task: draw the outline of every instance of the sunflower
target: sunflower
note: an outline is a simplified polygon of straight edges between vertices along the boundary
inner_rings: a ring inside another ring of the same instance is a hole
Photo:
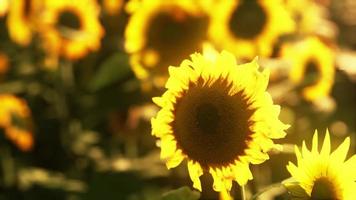
[[[4,129],[6,137],[17,145],[19,149],[24,150],[22,151],[27,151],[31,149],[33,145],[33,138],[28,121],[31,115],[31,113],[25,101],[14,96],[10,94],[0,94],[0,127]]]
[[[34,33],[34,28],[35,20],[37,20],[37,14],[42,4],[42,0],[12,0],[9,4],[9,12],[7,20],[7,25],[9,33],[10,38],[14,41],[20,45],[24,46],[28,45],[31,41]]]
[[[293,31],[295,26],[293,21],[289,14],[286,10],[281,0],[227,0],[214,4],[214,9],[211,9],[210,13],[212,18],[209,28],[209,35],[216,45],[223,49],[229,50],[230,51],[240,58],[251,59],[257,55],[264,56],[270,56],[272,52],[273,46],[279,37],[283,34],[289,33]]]
[[[296,182],[287,182],[285,185],[295,199],[302,200],[325,200],[329,199],[336,200],[352,200],[356,199],[356,195],[355,191],[356,185],[356,173],[355,169],[356,165],[356,156],[352,156],[349,160],[345,161],[350,144],[350,138],[346,138],[342,144],[333,152],[330,155],[330,138],[329,133],[327,130],[320,153],[318,149],[318,135],[316,131],[313,137],[313,139],[311,151],[308,150],[304,141],[301,151],[296,147],[295,149],[297,160],[297,166],[290,162],[286,167]]]
[[[230,191],[233,179],[240,185],[244,185],[253,178],[248,164],[259,164],[270,158],[266,151],[279,146],[273,143],[272,139],[283,138],[285,134],[284,130],[290,127],[281,122],[278,118],[280,107],[273,104],[271,97],[265,90],[268,84],[269,71],[258,72],[259,67],[256,60],[244,65],[237,65],[235,58],[232,54],[225,51],[214,56],[205,57],[197,53],[191,55],[191,60],[184,60],[179,67],[169,67],[170,76],[165,86],[167,90],[162,96],[153,98],[153,101],[162,108],[151,121],[152,127],[152,135],[160,138],[161,158],[165,160],[168,168],[173,168],[179,165],[184,159],[188,160],[188,168],[189,174],[195,188],[201,190],[200,176],[205,172],[209,172],[214,180],[213,188],[217,191]]]
[[[208,19],[194,0],[174,0],[170,1],[152,0],[146,0],[138,1],[132,0],[127,5],[127,10],[132,14],[125,31],[125,35],[126,39],[125,46],[126,51],[131,54],[130,60],[133,70],[138,78],[142,80],[149,85],[154,85],[160,87],[164,85],[168,75],[168,65],[179,65],[180,61],[187,57],[192,53],[202,51],[203,44],[207,37],[207,25]]]
[[[7,12],[8,10],[9,4],[9,0],[0,0],[0,17],[4,16]]]
[[[42,27],[41,34],[44,40],[44,48],[48,51],[50,55],[58,56],[62,56],[68,59],[73,60],[81,58],[86,55],[90,51],[98,50],[100,46],[100,41],[104,34],[104,30],[101,25],[98,18],[99,16],[100,7],[95,0],[47,0],[45,6],[42,18]]]
[[[302,90],[302,94],[306,100],[311,101],[327,96],[331,91],[334,80],[335,67],[334,66],[335,58],[334,51],[320,40],[316,37],[308,37],[301,41],[294,44],[286,44],[282,47],[281,52],[281,57],[291,62],[291,69],[289,74],[289,78],[295,83],[299,85]]]

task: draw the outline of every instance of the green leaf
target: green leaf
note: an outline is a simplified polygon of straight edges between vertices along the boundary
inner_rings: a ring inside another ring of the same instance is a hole
[[[121,80],[126,77],[128,76],[131,71],[127,55],[122,53],[115,53],[101,64],[96,74],[92,80],[89,84],[89,89],[93,91],[97,91],[106,87],[116,82]]]
[[[164,194],[163,193],[162,200],[198,200],[200,197],[200,193],[196,191],[192,191],[189,187],[185,186],[180,188],[179,188],[175,190],[170,191]]]

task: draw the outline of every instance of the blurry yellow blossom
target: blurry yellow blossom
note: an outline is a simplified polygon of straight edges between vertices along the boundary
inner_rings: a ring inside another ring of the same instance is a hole
[[[7,20],[7,26],[9,33],[10,38],[17,43],[24,46],[28,45],[31,41],[34,33],[34,28],[35,20],[38,20],[38,12],[41,8],[42,0],[12,0],[9,5],[9,12]]]
[[[59,0],[61,1],[46,0],[44,13],[42,13],[41,28],[40,33],[44,42],[44,48],[50,56],[61,56],[68,59],[73,60],[81,58],[86,55],[90,51],[94,51],[100,49],[100,41],[104,34],[104,30],[101,25],[98,18],[99,16],[100,7],[95,0]]]
[[[210,12],[212,19],[209,28],[209,35],[218,47],[231,51],[239,58],[244,58],[251,59],[256,56],[270,56],[273,50],[273,46],[279,37],[284,34],[290,33],[294,31],[295,25],[290,15],[285,8],[281,0],[235,0],[237,1],[229,0],[225,1],[221,1],[218,3],[214,3]]]
[[[234,55],[227,52],[222,52],[213,57],[197,54],[192,54],[190,59],[184,60],[179,67],[169,67],[169,78],[165,86],[167,90],[162,96],[153,98],[153,100],[161,109],[151,121],[152,127],[152,134],[160,139],[161,153],[161,159],[165,160],[167,168],[173,168],[179,165],[186,158],[188,162],[188,171],[194,188],[201,190],[200,176],[205,172],[211,173],[214,181],[213,187],[215,191],[230,192],[232,181],[236,181],[239,185],[244,185],[253,178],[252,174],[249,168],[249,164],[259,164],[269,159],[267,152],[272,149],[278,147],[272,139],[283,138],[288,127],[278,119],[280,107],[273,104],[271,96],[266,92],[269,76],[269,70],[260,71],[256,60],[243,65],[237,65]]]
[[[304,141],[301,151],[295,146],[295,151],[297,159],[297,166],[290,162],[287,167],[295,182],[290,181],[285,183],[285,184],[292,196],[292,199],[305,200],[315,199],[320,200],[332,199],[339,200],[352,200],[356,199],[356,195],[355,191],[356,185],[356,157],[355,155],[346,161],[345,161],[350,145],[350,138],[346,138],[344,141],[334,152],[330,153],[330,139],[329,132],[327,131],[320,152],[318,148],[318,135],[316,131],[313,137],[313,142],[311,150],[308,150]]]
[[[207,27],[208,19],[194,0],[174,0],[170,1],[152,0],[141,0],[143,1],[132,0],[127,5],[126,9],[130,12],[131,16],[125,31],[126,40],[125,45],[126,50],[130,54],[130,60],[133,70],[138,78],[142,80],[149,85],[154,85],[159,87],[163,86],[167,78],[168,72],[168,66],[173,65],[178,65],[181,61],[192,53],[202,51],[203,44],[207,36]]]
[[[10,94],[0,94],[0,126],[5,132],[6,137],[10,140],[22,150],[27,151],[31,149],[33,145],[33,137],[28,124],[24,123],[20,124],[16,124],[14,121],[15,117],[25,122],[31,117],[31,113],[25,101]]]
[[[334,81],[335,65],[334,67],[335,58],[334,51],[320,40],[316,37],[308,37],[303,40],[293,44],[286,44],[282,47],[281,52],[282,58],[284,58],[291,63],[291,68],[289,76],[292,81],[297,84],[302,88],[302,93],[305,99],[311,101],[328,96],[332,88]]]

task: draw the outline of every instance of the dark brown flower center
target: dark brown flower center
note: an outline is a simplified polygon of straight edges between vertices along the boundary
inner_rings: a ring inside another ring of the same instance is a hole
[[[32,0],[24,0],[23,3],[23,10],[24,14],[23,12],[24,15],[23,15],[25,19],[29,19],[31,14],[32,6],[32,2],[33,4]]]
[[[219,167],[227,165],[238,159],[238,156],[243,154],[252,133],[250,129],[251,121],[251,117],[254,111],[249,106],[248,100],[245,96],[242,91],[238,92],[231,96],[229,92],[232,86],[225,79],[219,79],[209,86],[201,77],[196,83],[191,83],[188,90],[182,93],[181,97],[177,99],[174,111],[175,115],[175,119],[172,123],[173,131],[179,147],[189,158],[201,164],[204,168],[211,167]]]
[[[65,10],[59,13],[58,20],[57,25],[60,27],[71,28],[69,29],[79,30],[81,27],[81,22],[79,16],[74,12],[70,10]]]
[[[206,39],[207,25],[207,18],[205,17],[193,16],[179,8],[175,8],[170,12],[161,12],[156,14],[151,20],[146,33],[147,37],[147,41],[146,48],[155,50],[159,55],[159,59],[155,66],[158,67],[158,73],[167,73],[167,67],[171,65],[179,65],[182,60],[186,58],[191,54],[197,51],[200,52],[202,49],[202,42]]]
[[[340,197],[337,196],[336,189],[333,183],[329,179],[325,177],[321,177],[314,182],[313,188],[311,194],[310,200],[341,200]]]
[[[248,39],[253,39],[259,35],[263,30],[266,24],[267,20],[267,16],[265,10],[259,5],[258,0],[244,0],[238,5],[232,14],[229,22],[229,26],[230,30],[237,38]]]
[[[313,59],[311,59],[307,61],[305,65],[304,78],[302,83],[300,84],[302,88],[309,86],[315,85],[319,81],[321,76],[320,71],[318,66],[319,64],[319,62]]]
[[[207,134],[215,134],[217,131],[220,118],[219,110],[218,109],[214,104],[208,103],[204,103],[202,104],[197,106],[196,111],[196,125],[199,129],[203,131]]]

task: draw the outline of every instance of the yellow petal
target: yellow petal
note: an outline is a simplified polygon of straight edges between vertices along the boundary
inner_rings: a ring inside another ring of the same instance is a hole
[[[311,150],[313,155],[316,155],[318,152],[318,133],[316,129],[315,132],[313,136],[312,143],[312,150]]]
[[[165,103],[163,98],[159,97],[153,97],[152,100],[155,104],[161,107],[164,107]]]
[[[175,78],[180,81],[180,83],[184,86],[186,86],[188,79],[188,77],[186,75],[186,70],[184,70],[184,68],[180,67],[182,68],[170,66],[168,69],[170,77],[170,79],[174,77]]]
[[[233,181],[225,178],[227,177],[224,177],[222,171],[220,169],[216,169],[210,168],[209,171],[213,178],[214,183],[213,184],[213,189],[218,192],[222,191],[227,190],[229,191],[231,187],[231,182]]]
[[[309,151],[306,146],[305,141],[303,141],[302,146],[302,153],[303,157],[308,158],[312,157],[311,156],[311,153]]]
[[[219,194],[219,200],[233,200],[233,196],[232,198],[230,194],[228,191],[221,191]]]
[[[218,168],[216,169],[210,168],[209,171],[210,172],[212,176],[214,181],[213,185],[213,189],[218,192],[223,191],[230,191],[232,186],[232,177],[230,176],[231,172],[230,170],[228,174],[224,169],[220,169]]]
[[[166,161],[166,165],[168,169],[174,168],[176,167],[183,161],[184,157],[181,151],[180,150],[176,150],[178,151],[175,151],[174,155],[167,159]]]
[[[352,157],[345,162],[345,166],[347,170],[348,169],[347,171],[348,175],[354,179],[355,181],[356,179],[356,155],[353,155]]]
[[[232,168],[234,174],[235,180],[240,186],[246,185],[248,181],[248,180],[252,180],[253,178],[252,174],[249,168],[249,165],[245,163],[237,162],[236,162],[234,166]]]
[[[151,121],[152,131],[152,135],[156,136],[157,137],[164,137],[162,136],[169,134],[167,133],[171,133],[171,127],[166,124],[161,123],[161,121],[155,118],[152,118]]]
[[[189,160],[188,163],[188,169],[189,175],[191,179],[193,182],[193,187],[199,190],[200,191],[202,191],[200,179],[199,179],[202,174],[203,176],[203,170],[200,165],[198,163],[191,160]]]
[[[342,163],[345,159],[347,155],[348,150],[349,150],[350,143],[350,139],[348,136],[344,141],[331,155],[332,156],[330,156],[332,160],[336,163]]]
[[[321,154],[324,158],[328,156],[329,156],[330,152],[330,137],[329,132],[330,131],[326,130],[325,139],[324,137],[323,145],[321,150]]]
[[[295,153],[297,158],[297,164],[300,165],[302,161],[302,157],[301,152],[300,152],[298,147],[296,146],[293,148],[295,149]]]
[[[176,145],[176,141],[175,141],[173,136],[169,135],[165,135],[167,136],[162,137],[161,142],[161,156],[160,154],[161,159],[166,159],[173,156],[177,149]]]

